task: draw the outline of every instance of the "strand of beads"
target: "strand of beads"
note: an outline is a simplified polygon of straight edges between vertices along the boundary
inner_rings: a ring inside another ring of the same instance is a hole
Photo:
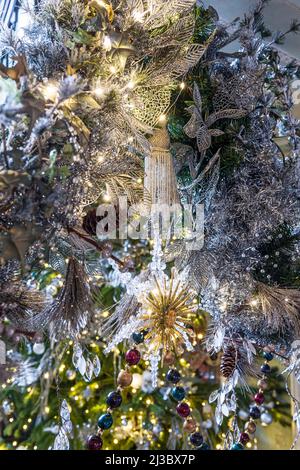
[[[243,450],[245,445],[250,441],[251,437],[253,438],[256,431],[256,425],[255,421],[260,418],[261,414],[260,406],[262,406],[265,400],[264,393],[268,386],[268,382],[267,381],[268,375],[271,371],[271,367],[268,363],[273,360],[273,353],[266,351],[263,354],[265,360],[263,365],[261,367],[261,371],[263,375],[257,384],[259,388],[258,392],[255,394],[254,399],[255,404],[251,405],[249,415],[250,417],[248,421],[245,426],[245,431],[240,434],[239,441],[232,446],[231,450]]]
[[[86,446],[88,450],[101,450],[103,446],[103,442],[102,435],[104,431],[109,429],[113,424],[113,418],[112,414],[113,410],[120,407],[122,403],[122,396],[121,394],[123,390],[131,385],[133,378],[132,374],[130,371],[130,367],[138,364],[141,358],[140,351],[134,347],[126,352],[125,357],[126,365],[124,369],[119,372],[117,380],[117,389],[109,393],[106,399],[106,403],[108,407],[105,413],[100,416],[98,420],[98,429],[96,433],[88,437]],[[143,342],[143,333],[134,333],[132,337],[135,343],[139,344]]]
[[[178,385],[181,378],[181,374],[175,369],[170,369],[166,375],[167,380],[174,385],[171,390],[171,395],[174,400],[178,402],[176,409],[178,415],[184,419],[183,430],[190,434],[189,439],[190,444],[195,448],[203,450],[208,450],[209,448],[208,444],[204,442],[203,435],[199,432],[197,424],[195,420],[191,415],[190,405],[184,401],[186,394],[184,389],[182,386]]]

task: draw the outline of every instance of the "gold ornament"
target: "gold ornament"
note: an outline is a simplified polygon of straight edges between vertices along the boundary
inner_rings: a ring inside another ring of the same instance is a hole
[[[133,378],[132,374],[129,371],[125,370],[121,370],[118,376],[117,380],[117,384],[121,387],[127,387],[131,385]]]
[[[251,434],[254,434],[256,431],[256,425],[254,421],[248,421],[245,426],[246,433],[247,432]]]
[[[152,129],[156,127],[158,123],[162,121],[163,118],[166,114],[170,106],[171,97],[174,87],[170,85],[151,87],[141,84],[134,90],[135,106],[131,113],[141,122]]]
[[[170,140],[166,124],[162,128],[155,130],[153,136],[149,139],[151,146],[151,154],[145,160],[145,181],[144,183],[147,194],[150,194],[151,198],[153,204],[165,204],[169,206],[180,203],[175,171],[174,168],[173,159],[170,150]]]
[[[189,350],[193,349],[189,339],[195,337],[192,329],[188,327],[187,323],[191,320],[195,310],[195,305],[193,302],[195,295],[180,281],[174,281],[174,271],[172,271],[170,281],[167,283],[166,279],[161,282],[155,277],[156,289],[150,292],[146,297],[144,302],[145,310],[141,317],[144,329],[149,330],[145,336],[145,341],[149,343],[151,352],[158,354],[161,350],[163,357],[171,351],[178,354],[182,352],[182,346],[184,343]]]
[[[163,361],[164,359],[164,364],[168,366],[173,365],[175,362],[176,358],[174,353],[170,351],[168,351],[164,356]]]
[[[188,417],[185,421],[183,425],[183,430],[186,432],[191,433],[195,432],[197,427],[197,422],[193,419],[195,418]]]

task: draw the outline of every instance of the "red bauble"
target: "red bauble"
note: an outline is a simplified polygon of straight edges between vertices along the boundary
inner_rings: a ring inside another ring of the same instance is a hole
[[[190,415],[190,408],[188,404],[184,402],[181,403],[180,402],[176,408],[176,412],[177,410],[178,415],[184,418],[185,418]]]
[[[262,405],[264,402],[265,398],[263,393],[260,392],[255,395],[254,400],[255,401],[257,405]]]
[[[132,349],[128,351],[127,351],[125,355],[125,359],[128,365],[132,366],[138,364],[141,358],[141,356],[140,352],[136,349]]]

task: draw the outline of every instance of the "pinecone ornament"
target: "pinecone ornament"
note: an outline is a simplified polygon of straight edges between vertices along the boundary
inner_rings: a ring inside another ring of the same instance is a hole
[[[224,351],[223,355],[221,359],[220,369],[221,373],[224,378],[230,378],[233,374],[237,366],[239,355],[239,353],[235,345],[232,344],[227,346],[224,350]]]

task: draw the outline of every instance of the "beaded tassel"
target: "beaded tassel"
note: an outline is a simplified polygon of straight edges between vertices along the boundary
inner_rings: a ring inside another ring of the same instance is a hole
[[[166,125],[162,128],[155,130],[153,135],[150,139],[151,149],[151,154],[145,158],[145,194],[150,195],[152,203],[161,205],[164,204],[171,206],[175,204],[179,204],[179,195],[177,189],[177,185],[172,156],[170,152],[170,140]]]
[[[179,416],[183,419],[183,429],[189,436],[189,442],[191,446],[200,450],[209,450],[209,445],[205,442],[203,437],[200,431],[200,427],[195,420],[191,415],[191,411],[190,407],[188,403],[184,401],[186,394],[185,389],[177,384],[181,381],[181,373],[176,369],[169,369],[166,375],[166,378],[169,383],[174,385],[171,390],[171,395],[174,400],[178,403],[176,407],[176,411]]]
[[[263,365],[261,367],[262,377],[257,384],[259,388],[254,397],[254,404],[250,407],[250,411],[249,413],[250,417],[248,421],[245,426],[245,431],[240,434],[239,441],[233,444],[231,450],[243,450],[247,444],[253,437],[256,431],[256,425],[255,420],[259,419],[261,415],[261,410],[260,408],[263,404],[265,400],[264,393],[268,386],[267,379],[268,375],[271,371],[271,368],[268,363],[273,360],[273,354],[268,351],[264,351],[263,356],[265,360]]]

